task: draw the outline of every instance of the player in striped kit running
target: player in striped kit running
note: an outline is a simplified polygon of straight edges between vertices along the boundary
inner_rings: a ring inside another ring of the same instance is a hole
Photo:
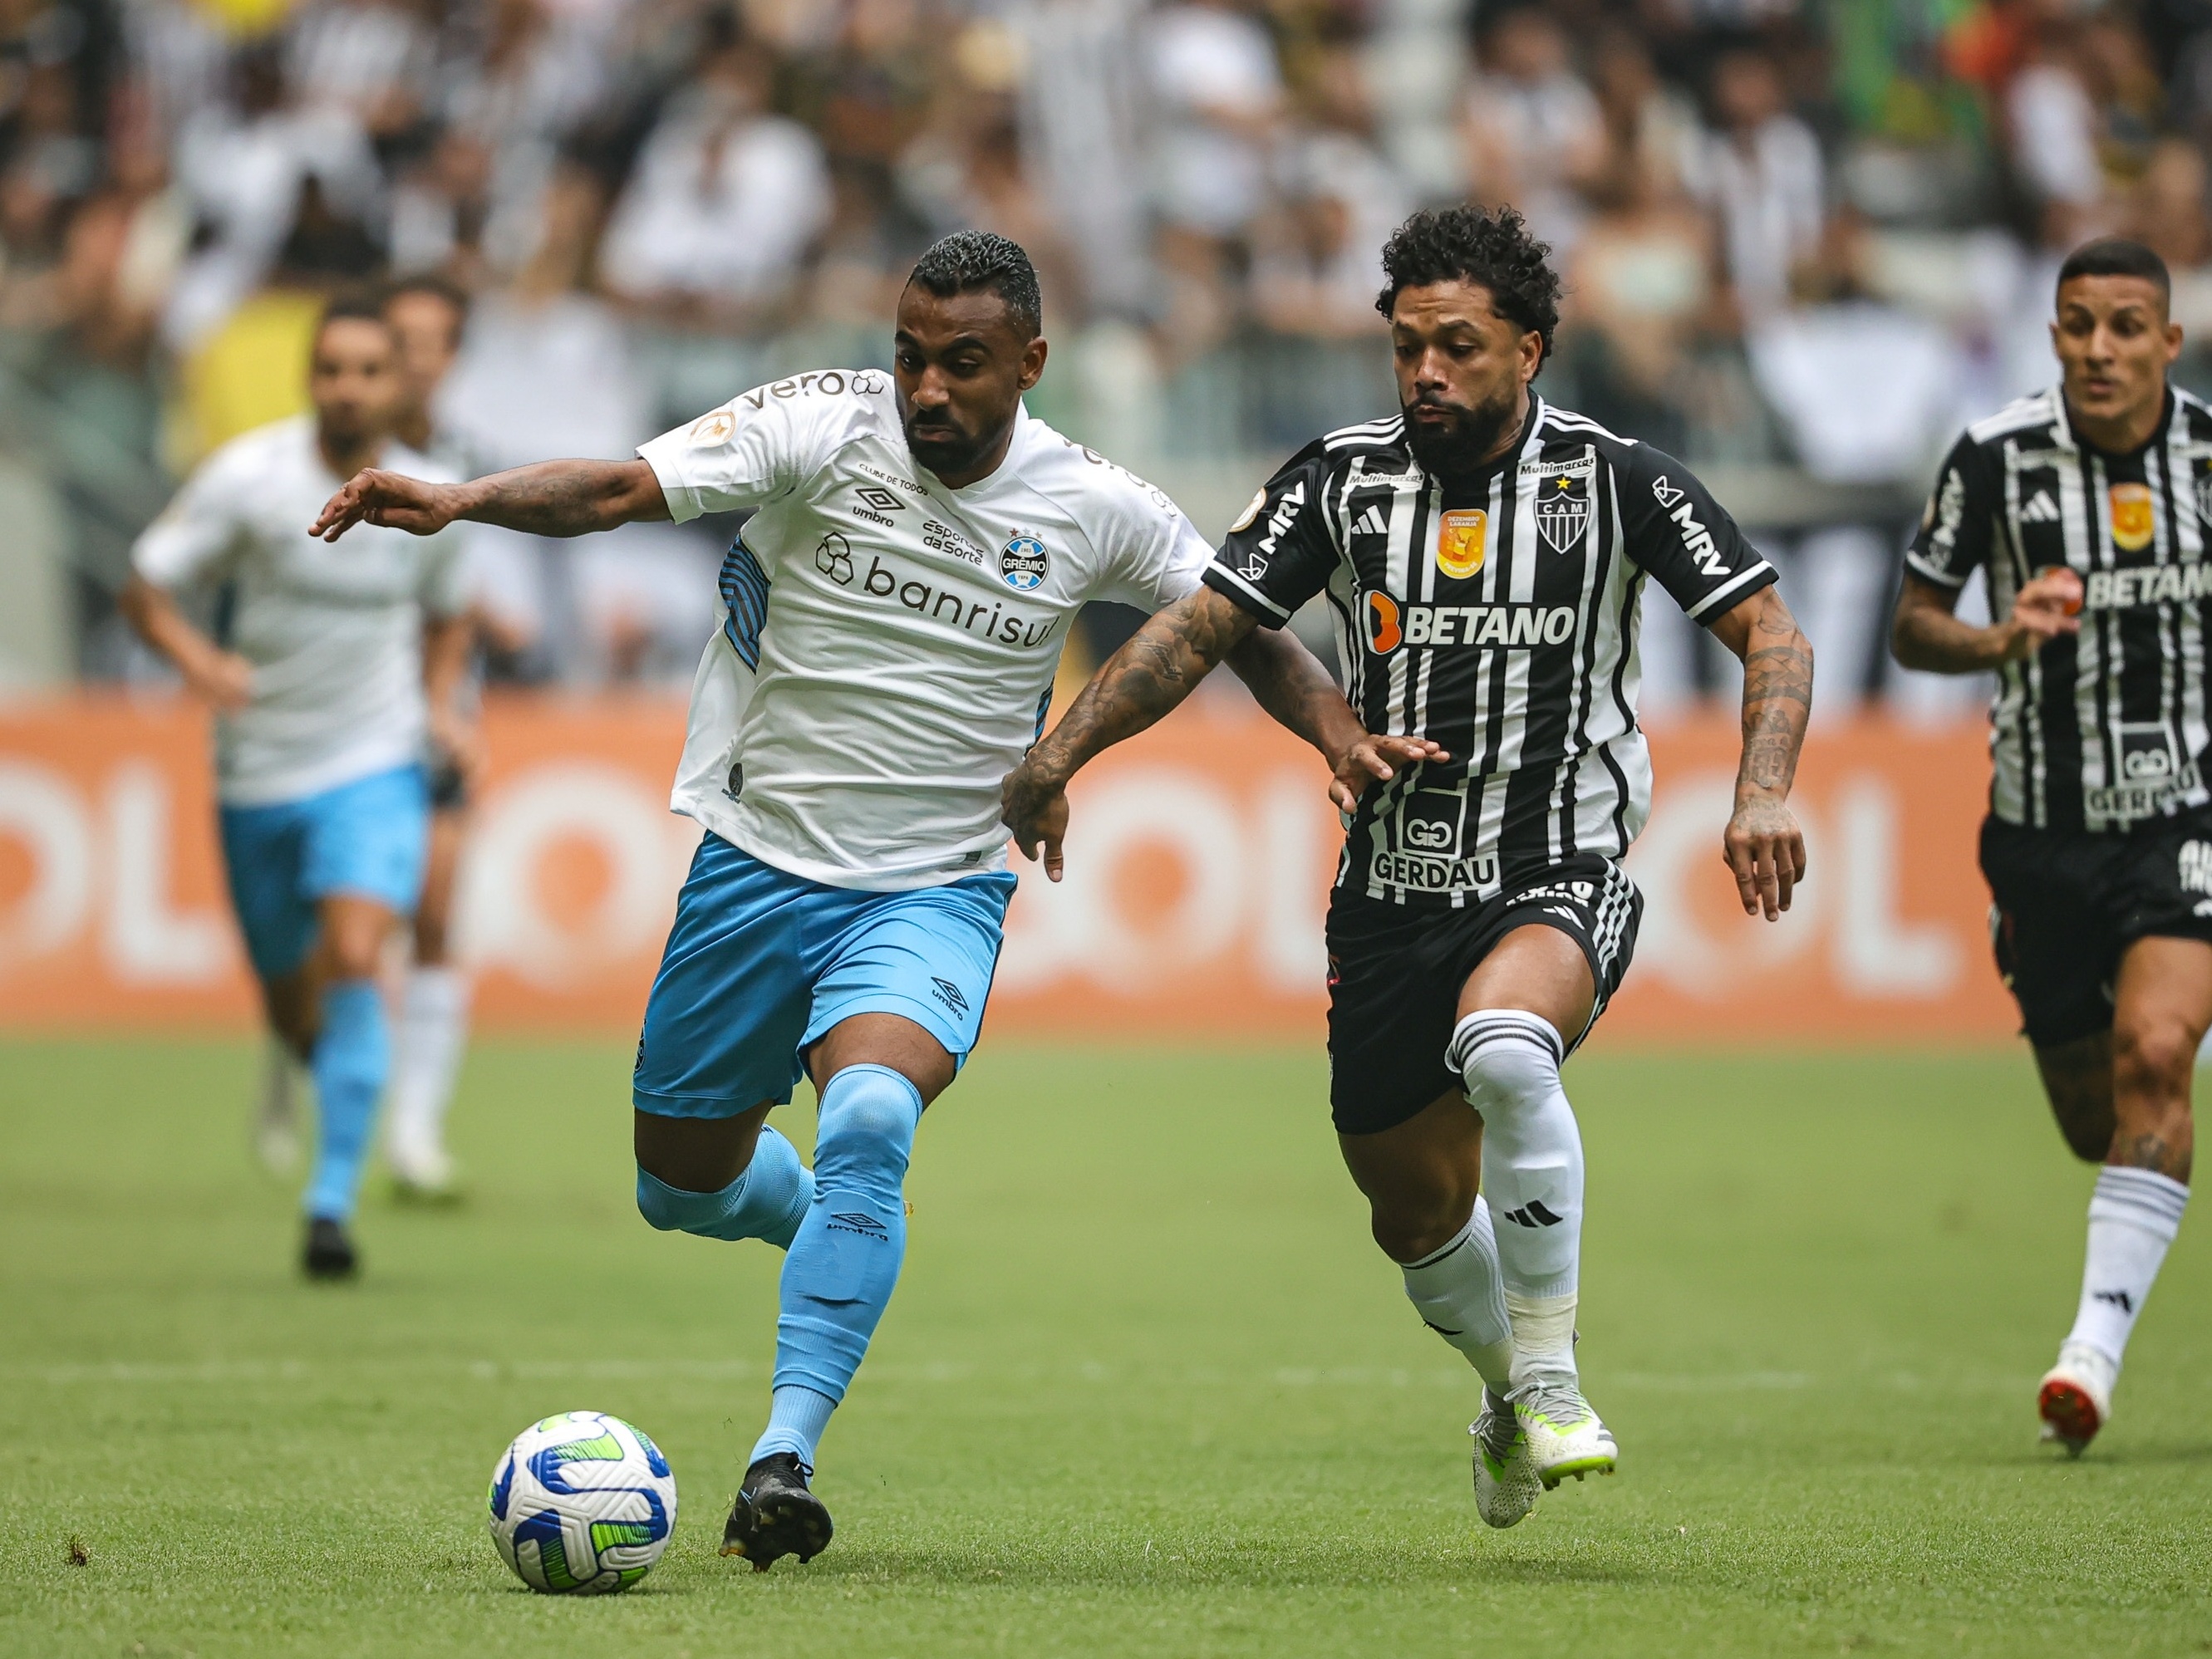
[[[2212,409],[2166,381],[2182,345],[2164,262],[2142,245],[2109,238],[2083,246],[2060,267],[2051,331],[2062,380],[1969,428],[1947,458],[1908,559],[1892,641],[1905,666],[1948,673],[1996,670],[1990,805],[1979,857],[1993,894],[1992,933],[2000,971],[2015,998],[2059,1128],[2076,1157],[2098,1164],[2078,1316],[2038,1395],[2044,1437],[2078,1455],[2106,1421],[2126,1343],[2188,1202],[2193,1138],[2191,1097],[2196,1054],[2212,1018],[2212,789],[2208,789],[2208,523],[2212,523]],[[1976,627],[1952,614],[1976,568],[1984,571],[1995,623]]]
[[[1025,853],[1040,844],[1055,873],[1069,777],[1094,754],[1159,719],[1255,628],[1279,629],[1308,599],[1324,596],[1335,618],[1349,700],[1370,732],[1428,738],[1446,751],[1368,789],[1352,817],[1328,920],[1333,1112],[1346,1165],[1371,1204],[1373,1231],[1425,1320],[1470,1359],[1486,1383],[1475,1465],[1478,1509],[1491,1525],[1511,1526],[1559,1479],[1613,1469],[1616,1443],[1580,1393],[1574,1348],[1584,1160],[1559,1069],[1620,983],[1642,903],[1620,862],[1650,808],[1649,752],[1636,718],[1638,613],[1648,577],[1745,661],[1742,763],[1723,845],[1747,914],[1778,917],[1805,869],[1803,842],[1786,802],[1811,701],[1812,651],[1773,587],[1775,574],[1700,483],[1674,459],[1548,404],[1532,392],[1557,325],[1559,283],[1516,212],[1459,209],[1414,215],[1383,251],[1401,413],[1327,435],[1300,452],[1255,497],[1193,594],[1158,614],[1108,665],[1006,784],[1005,817]]]

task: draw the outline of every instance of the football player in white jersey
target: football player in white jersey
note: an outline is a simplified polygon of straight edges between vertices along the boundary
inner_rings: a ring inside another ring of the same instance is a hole
[[[386,440],[402,393],[395,338],[374,302],[339,301],[326,309],[313,341],[308,388],[315,412],[249,432],[210,455],[137,543],[121,608],[137,634],[175,665],[191,690],[214,707],[220,827],[231,894],[271,1027],[311,1070],[319,1103],[319,1149],[306,1194],[305,1269],[311,1277],[350,1276],[358,1262],[348,1231],[388,1067],[387,1019],[374,975],[386,939],[414,908],[423,873],[428,803],[422,759],[428,734],[453,720],[452,693],[466,650],[455,538],[378,530],[342,550],[322,544],[305,528],[333,483],[377,461],[441,477],[433,463]],[[186,587],[228,589],[216,637],[193,624],[172,595]]]
[[[724,1550],[764,1568],[785,1553],[808,1559],[830,1540],[830,1516],[808,1486],[819,1437],[859,1364],[895,1282],[905,1245],[902,1181],[920,1117],[975,1045],[1014,884],[998,817],[1000,781],[1039,735],[1067,627],[1084,602],[1112,599],[1153,610],[1194,588],[1211,550],[1165,495],[1028,416],[1020,403],[1046,363],[1036,280],[1026,255],[1004,237],[965,231],[926,252],[899,301],[894,373],[826,370],[763,386],[643,447],[637,461],[545,463],[453,487],[371,471],[334,496],[314,528],[334,538],[360,522],[434,532],[463,517],[550,536],[754,507],[720,574],[728,617],[701,661],[672,805],[705,828],[643,1022],[634,1085],[637,1203],[652,1224],[723,1239],[760,1237],[786,1249],[772,1407],[725,1531]],[[1256,634],[1233,663],[1272,714],[1323,750],[1343,799],[1429,744],[1368,738],[1321,666],[1291,639]],[[810,1073],[821,1099],[812,1172],[765,1120]]]

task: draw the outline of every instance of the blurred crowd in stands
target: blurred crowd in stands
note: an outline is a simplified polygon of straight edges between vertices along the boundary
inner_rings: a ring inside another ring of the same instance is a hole
[[[1455,198],[1516,204],[1553,247],[1571,295],[1547,393],[1741,484],[1738,513],[1802,570],[1800,605],[1821,615],[1826,682],[1881,685],[1878,631],[1899,533],[1942,444],[1961,420],[2054,377],[2043,329],[2057,260],[2087,235],[2117,229],[2147,239],[2174,268],[2178,320],[2211,340],[2212,0],[0,0],[0,518],[52,517],[65,545],[70,672],[115,676],[131,664],[103,601],[132,533],[184,469],[228,436],[297,408],[306,329],[331,290],[380,276],[439,272],[473,296],[466,337],[439,413],[485,467],[567,453],[611,455],[759,381],[801,367],[884,362],[890,309],[911,258],[939,234],[974,224],[1018,237],[1041,269],[1054,358],[1033,408],[1184,495],[1200,522],[1313,432],[1390,407],[1376,249],[1413,206]],[[564,559],[561,603],[517,591],[515,673],[578,681],[681,676],[710,623],[712,544],[676,533]],[[1657,686],[1693,691],[1706,673],[1686,635],[1654,640]]]

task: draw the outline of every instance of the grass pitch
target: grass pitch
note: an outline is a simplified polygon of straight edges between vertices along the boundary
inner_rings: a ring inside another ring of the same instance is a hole
[[[766,1248],[653,1235],[631,1210],[625,1051],[615,1045],[481,1044],[465,1073],[454,1132],[475,1197],[448,1213],[367,1206],[358,1287],[303,1285],[291,1197],[252,1166],[242,1128],[253,1056],[242,1043],[12,1043],[0,1048],[0,1367],[14,1450],[0,1462],[0,1654],[72,1654],[1107,1655],[2173,1654],[2212,1650],[2211,1234],[2186,1227],[2134,1346],[2114,1428],[2074,1467],[2036,1448],[2031,1390],[2072,1314],[2089,1176],[2065,1158],[2021,1055],[1698,1059],[1591,1055],[1570,1068],[1591,1165],[1583,1325],[1586,1384],[1625,1447],[1620,1475],[1563,1488],[1512,1533],[1480,1527],[1468,1485],[1473,1376],[1411,1315],[1334,1156],[1317,1053],[1066,1052],[990,1045],[924,1124],[906,1279],[822,1460],[839,1536],[823,1558],[760,1576],[714,1553],[735,1479],[765,1408],[778,1256]],[[576,1407],[634,1418],[669,1452],[684,1499],[671,1552],[638,1591],[593,1601],[535,1597],[511,1579],[484,1535],[483,1496],[496,1454],[531,1419]]]

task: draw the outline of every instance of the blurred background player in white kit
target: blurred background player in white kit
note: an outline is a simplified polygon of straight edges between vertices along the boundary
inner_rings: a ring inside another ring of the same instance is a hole
[[[428,846],[428,788],[422,762],[427,740],[466,753],[453,696],[468,647],[458,538],[380,532],[338,552],[304,533],[318,497],[360,467],[386,459],[443,477],[439,466],[389,439],[405,403],[396,338],[375,301],[340,299],[325,308],[313,340],[308,386],[314,412],[252,430],[215,452],[138,541],[121,605],[131,625],[216,712],[215,742],[221,836],[232,899],[272,1029],[313,1072],[318,1103],[318,1152],[303,1202],[307,1226],[302,1267],[312,1278],[349,1277],[358,1263],[349,1229],[390,1062],[390,1032],[376,975],[388,939],[416,905]],[[188,618],[173,595],[191,587],[227,590],[212,635]]]
[[[534,641],[524,606],[501,603],[485,590],[520,574],[486,532],[461,544],[465,610],[451,624],[461,631],[465,667],[453,686],[454,708],[424,755],[431,809],[426,865],[399,985],[385,1151],[398,1194],[436,1202],[459,1196],[443,1127],[467,1041],[471,981],[454,955],[453,913],[470,793],[483,758],[471,740],[459,750],[445,745],[472,735],[481,680],[480,645],[514,658]],[[466,441],[438,420],[437,396],[459,354],[470,306],[465,292],[442,277],[419,276],[396,282],[382,295],[381,309],[398,349],[397,404],[392,419],[392,434],[410,449],[463,477],[483,471]],[[255,1123],[255,1144],[271,1170],[287,1174],[297,1164],[301,1067],[282,1036],[271,1033]]]

